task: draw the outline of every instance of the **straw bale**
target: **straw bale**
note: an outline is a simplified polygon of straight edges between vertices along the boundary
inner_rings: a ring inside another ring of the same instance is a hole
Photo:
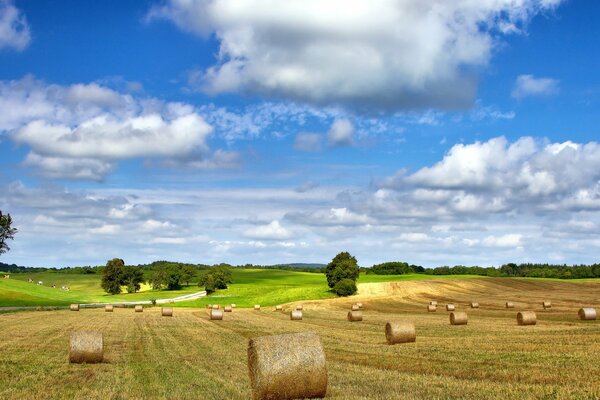
[[[385,332],[387,343],[391,345],[396,344],[403,343],[416,342],[416,332],[414,324],[410,322],[404,321],[392,321],[386,323]]]
[[[316,333],[307,332],[301,333],[259,337],[249,341],[248,350],[248,364],[253,400],[321,398],[326,396],[328,379],[325,354],[321,340]]]
[[[76,331],[71,333],[70,339],[69,358],[70,363],[101,363],[103,360],[103,333],[96,331]]]
[[[450,315],[450,324],[453,325],[466,325],[468,322],[468,318],[466,312],[451,312]]]

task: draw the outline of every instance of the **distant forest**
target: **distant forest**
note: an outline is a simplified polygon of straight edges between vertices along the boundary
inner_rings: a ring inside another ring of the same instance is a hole
[[[496,277],[533,277],[567,279],[600,278],[600,264],[580,265],[525,263],[520,264],[510,263],[502,265],[498,268],[492,267],[466,266],[459,265],[451,267],[447,266],[428,268],[403,262],[387,262],[367,267],[360,267],[361,272],[368,274],[387,275],[416,274],[437,275],[474,275]],[[234,268],[257,269],[278,269],[301,272],[324,273],[326,264],[312,264],[300,263],[292,264],[260,265],[250,264],[240,265],[218,264],[214,265],[181,263],[166,261],[156,261],[149,264],[142,264],[136,265],[146,272],[151,272],[162,267],[175,266],[189,266],[198,271],[208,270],[211,266],[226,266]],[[54,271],[63,273],[84,274],[100,274],[106,266],[81,266],[61,268],[25,267],[0,262],[0,271],[8,273],[28,273]]]

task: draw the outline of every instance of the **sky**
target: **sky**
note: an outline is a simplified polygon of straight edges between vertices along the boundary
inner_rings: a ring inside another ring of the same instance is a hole
[[[460,265],[498,266],[508,262],[591,263],[600,262],[600,27],[596,22],[600,3],[581,0],[183,0],[36,1],[0,0],[0,210],[11,215],[18,232],[0,262],[52,267],[104,264],[116,256],[131,264],[163,260],[199,263],[266,264],[301,262],[326,263],[340,251],[350,251],[363,267],[386,261],[404,261],[425,266]]]

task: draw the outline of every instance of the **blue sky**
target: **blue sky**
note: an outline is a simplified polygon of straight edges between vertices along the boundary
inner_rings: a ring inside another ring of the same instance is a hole
[[[96,265],[118,256],[133,264],[162,259],[208,263],[243,263],[326,262],[340,251],[351,251],[363,266],[397,259],[428,266],[451,265],[500,265],[506,262],[598,263],[600,220],[600,113],[600,37],[594,18],[600,8],[595,2],[554,0],[443,1],[439,0],[362,1],[184,0],[86,2],[0,0],[0,209],[12,215],[19,232],[1,261],[33,266]]]

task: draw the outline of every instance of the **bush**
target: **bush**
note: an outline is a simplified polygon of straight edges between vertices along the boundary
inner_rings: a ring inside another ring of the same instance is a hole
[[[355,294],[357,291],[357,287],[354,281],[350,279],[343,279],[336,283],[336,284],[333,289],[334,292],[339,296],[349,296]]]

